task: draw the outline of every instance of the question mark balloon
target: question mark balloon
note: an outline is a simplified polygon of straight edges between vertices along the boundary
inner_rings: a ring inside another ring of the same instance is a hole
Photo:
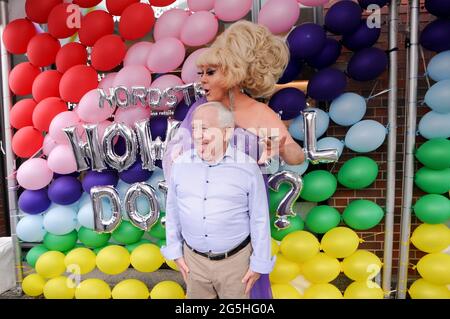
[[[293,209],[293,206],[300,194],[303,187],[303,181],[300,175],[290,171],[282,171],[270,176],[268,180],[269,187],[275,191],[279,191],[280,186],[283,182],[291,185],[291,189],[287,193],[278,206],[276,214],[277,218],[274,225],[278,229],[284,229],[289,227],[290,223],[288,219],[289,216],[297,216]]]

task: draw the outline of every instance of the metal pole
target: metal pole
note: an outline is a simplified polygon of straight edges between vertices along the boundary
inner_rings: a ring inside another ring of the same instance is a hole
[[[313,22],[316,24],[320,25],[324,25],[324,8],[323,6],[319,6],[317,7],[313,7]]]
[[[251,13],[252,15],[252,21],[253,23],[257,23],[258,21],[258,15],[260,11],[261,7],[261,0],[253,0],[253,4]]]
[[[397,299],[406,299],[408,273],[409,253],[409,244],[411,228],[411,211],[414,181],[414,153],[417,115],[417,109],[418,67],[419,58],[418,51],[419,45],[418,41],[419,29],[419,0],[411,0],[410,5],[410,34],[409,61],[408,94],[406,114],[407,118],[404,168],[403,181],[403,193],[401,223],[401,234],[398,281],[397,286]]]
[[[396,50],[390,52],[389,86],[388,109],[388,119],[389,127],[387,161],[387,183],[386,206],[385,229],[383,267],[382,286],[386,298],[390,297],[391,288],[392,265],[393,237],[394,224],[396,169],[396,154],[397,132],[397,95],[398,91],[397,82],[398,55]],[[398,0],[391,0],[390,7],[389,30],[389,50],[397,48],[398,42]]]

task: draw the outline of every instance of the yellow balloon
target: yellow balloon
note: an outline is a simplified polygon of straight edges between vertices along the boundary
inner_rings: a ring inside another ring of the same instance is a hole
[[[344,259],[342,263],[342,269],[345,275],[351,279],[355,281],[363,281],[370,280],[376,276],[380,272],[382,264],[380,259],[374,254],[368,251],[364,250],[357,250],[354,254]]]
[[[279,243],[275,240],[272,237],[271,239],[271,256],[273,256],[277,255],[280,249]]]
[[[75,284],[68,278],[64,276],[60,276],[55,278],[50,279],[45,285],[43,291],[44,295],[46,299],[73,299],[75,292]]]
[[[272,291],[273,299],[300,299],[303,297],[302,296],[292,285],[288,284],[272,284],[271,287]]]
[[[349,256],[355,252],[359,246],[360,240],[358,236],[354,231],[349,228],[345,227],[337,227],[328,231],[323,237],[321,241],[321,249],[328,255],[335,258],[344,258]]]
[[[111,290],[109,286],[105,281],[94,278],[90,278],[92,279],[87,279],[81,282],[78,286],[75,291],[75,299],[111,299]]]
[[[425,280],[422,278],[415,281],[410,287],[408,292],[412,299],[450,299],[450,292],[448,288],[444,285],[436,285]]]
[[[316,284],[312,285],[306,289],[304,294],[303,297],[305,299],[343,299],[342,293],[333,285],[328,283],[324,284]]]
[[[163,256],[160,251],[160,249],[157,245],[153,244],[142,244],[133,250],[131,254],[131,263],[133,267],[137,270],[141,272],[152,272],[158,270],[165,261]]]
[[[450,284],[450,255],[442,253],[431,253],[433,254],[428,254],[421,258],[417,264],[417,269],[420,275],[426,280],[437,285],[445,285]]]
[[[383,291],[377,283],[370,281],[363,281],[361,282],[354,282],[349,285],[346,289],[344,293],[344,298],[347,299],[383,299],[384,295]]]
[[[64,262],[65,256],[62,252],[56,251],[48,251],[41,255],[38,259],[35,266],[36,272],[40,275],[45,278],[54,278],[59,276],[64,273],[66,269]]]
[[[297,277],[300,272],[300,266],[296,263],[286,258],[282,254],[278,254],[276,258],[275,264],[273,269],[269,276],[271,282],[283,284],[287,283]]]
[[[96,258],[96,264],[99,269],[103,272],[110,275],[115,275],[124,272],[129,267],[130,263],[130,255],[127,249],[121,246],[117,245],[112,245],[104,248],[99,252]]]
[[[185,293],[182,287],[177,283],[173,281],[163,281],[154,286],[150,293],[151,300],[152,299],[185,299]]]
[[[174,260],[171,260],[165,259],[165,263],[172,269],[176,271],[179,271],[178,267]]]
[[[321,283],[327,283],[333,280],[338,276],[341,271],[341,266],[339,261],[335,258],[330,257],[324,253],[320,253],[306,261],[302,266],[302,273],[305,278],[312,283],[318,284]]]
[[[281,242],[280,249],[283,255],[287,258],[293,261],[298,263],[302,263],[316,255],[319,252],[320,246],[319,242],[316,237],[312,234],[306,231],[295,231],[285,236]]]
[[[34,297],[41,295],[43,293],[43,289],[46,282],[44,278],[38,274],[33,274],[26,276],[23,280],[22,284],[22,288],[25,294],[29,296]]]
[[[85,274],[90,272],[95,269],[96,263],[96,257],[95,253],[91,250],[87,248],[76,248],[69,252],[66,256],[64,262],[67,268],[68,272],[79,274]]]
[[[415,247],[422,251],[429,253],[435,253],[440,252],[447,248],[450,244],[450,229],[444,224],[420,224],[414,231],[411,237],[411,241]]]
[[[146,285],[142,282],[138,280],[134,279],[128,279],[120,282],[113,288],[112,293],[112,299],[148,299],[150,295],[149,291]]]

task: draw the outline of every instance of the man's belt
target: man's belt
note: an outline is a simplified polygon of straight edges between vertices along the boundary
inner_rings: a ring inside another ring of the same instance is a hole
[[[200,252],[196,250],[191,247],[185,242],[186,246],[192,251],[195,253],[207,258],[211,260],[221,260],[229,257],[237,253],[249,244],[251,240],[250,235],[244,240],[244,241],[230,251],[223,253],[216,254],[212,253],[206,253]]]

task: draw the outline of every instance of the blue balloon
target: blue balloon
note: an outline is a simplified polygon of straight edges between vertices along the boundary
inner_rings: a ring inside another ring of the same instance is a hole
[[[46,232],[43,225],[43,221],[44,217],[41,215],[27,215],[20,220],[17,225],[16,229],[16,233],[19,239],[25,242],[39,242],[43,241],[44,236]]]
[[[287,38],[287,43],[292,57],[296,59],[303,59],[314,56],[320,52],[325,44],[326,34],[323,28],[319,25],[312,23],[303,23],[292,30],[289,34]]]
[[[341,53],[342,46],[339,42],[331,38],[327,38],[324,46],[322,50],[317,54],[305,60],[312,67],[317,69],[321,69],[326,68],[335,64]]]
[[[450,38],[450,20],[446,19],[439,18],[432,22],[427,25],[423,30],[420,36],[419,40],[421,45],[425,48],[431,51],[440,52],[450,50],[450,41],[447,40]]]
[[[307,160],[305,160],[302,164],[298,165],[291,165],[285,164],[281,166],[280,167],[279,171],[281,171],[285,170],[294,172],[300,175],[302,175],[305,173],[309,166],[309,161]]]
[[[142,169],[142,161],[138,158],[133,164],[132,166],[125,170],[119,173],[119,178],[127,183],[131,184],[139,182],[143,182],[147,180],[151,176],[152,172],[146,169]]]
[[[387,129],[380,123],[376,121],[372,120],[364,120],[357,123],[350,128],[347,133],[345,137],[345,146],[350,149],[356,152],[361,153],[365,153],[373,151],[380,147],[384,143],[387,133]]]
[[[450,113],[450,79],[446,80],[443,80],[436,83],[428,90],[425,96],[425,103],[434,111],[438,113]]]
[[[316,73],[310,80],[307,87],[307,93],[309,97],[318,101],[330,101],[334,99],[340,95],[344,92],[347,84],[347,79],[345,75],[342,71],[332,68],[325,68]]]
[[[279,84],[283,84],[288,83],[294,80],[298,77],[302,70],[303,64],[301,60],[291,58],[283,74],[279,80],[278,81]]]
[[[361,19],[362,14],[362,10],[359,5],[352,1],[340,1],[331,6],[327,12],[325,16],[325,25],[327,30],[335,34],[341,35],[345,34],[352,33],[357,29]]]
[[[316,108],[308,108],[305,110],[312,110],[316,111],[316,138],[318,138],[324,134],[328,128],[329,124],[329,117],[327,113],[320,109]],[[304,132],[303,115],[299,115],[289,126],[289,131],[293,138],[302,141],[304,140]]]
[[[388,57],[386,53],[378,48],[372,47],[363,49],[354,53],[349,62],[347,68],[347,72],[350,77],[358,81],[370,81],[375,79],[381,75],[386,69],[388,65]]]
[[[174,114],[174,119],[179,121],[183,121],[187,114],[189,110],[190,106],[185,103],[184,98],[177,106],[175,109]]]
[[[48,199],[47,188],[36,190],[24,190],[22,194],[19,197],[18,204],[20,209],[26,213],[31,214],[39,214],[43,212],[49,208],[51,204],[49,197]]]
[[[81,208],[84,204],[88,202],[90,203],[91,201],[90,194],[86,193],[85,191],[77,202],[78,206],[78,208]]]
[[[450,2],[445,0],[425,0],[425,7],[429,13],[439,17],[446,18],[450,17]]]
[[[79,200],[83,192],[82,187],[80,181],[76,178],[72,176],[61,176],[53,181],[49,186],[48,191],[48,196],[54,203],[62,205],[69,205],[74,203]]]
[[[94,217],[93,208],[91,203],[85,203],[79,210],[77,216],[78,221],[81,225],[82,226],[89,229],[94,229]],[[110,211],[110,207],[108,210],[105,206],[105,214]]]
[[[369,27],[367,19],[362,19],[358,28],[355,32],[347,35],[343,35],[342,41],[343,45],[350,50],[356,51],[373,46],[378,40],[380,36],[381,32],[381,27]]]
[[[380,7],[380,8],[385,6],[388,2],[390,0],[358,0],[359,4],[362,8],[367,9],[369,6],[374,4]]]
[[[367,108],[366,104],[366,100],[361,96],[354,93],[349,92],[341,95],[332,102],[330,106],[329,113],[330,118],[337,124],[343,126],[349,126],[361,121],[365,114]]]
[[[162,169],[158,168],[156,168],[153,172],[152,176],[146,181],[146,183],[152,186],[156,191],[156,193],[158,201],[160,208],[160,210],[165,212],[165,202],[166,204],[165,195],[159,190],[158,186],[158,183],[165,180],[164,174]]]
[[[167,127],[167,117],[163,116],[155,116],[157,117],[152,117],[150,120],[150,129],[152,138],[154,139],[158,136],[163,140],[165,140]]]
[[[435,81],[440,81],[450,79],[450,50],[446,50],[434,56],[430,61],[427,68],[427,74]]]
[[[275,113],[279,114],[282,120],[290,120],[298,116],[302,110],[306,107],[306,98],[304,93],[300,90],[296,88],[288,87],[290,88],[284,88],[276,92],[270,99],[268,104],[272,109]]]
[[[420,134],[427,139],[438,138],[450,138],[450,113],[445,114],[434,112],[436,111],[430,111],[422,117],[420,121],[418,126]]]
[[[337,149],[338,151],[338,156],[340,157],[343,151],[344,147],[344,142],[333,137],[326,137],[317,141],[317,149],[319,150],[332,149]]]
[[[76,228],[77,224],[77,214],[75,210],[67,206],[55,205],[54,207],[50,208],[46,214],[44,214],[43,225],[47,232],[57,235],[63,235],[72,232]]]
[[[117,171],[113,170],[105,170],[101,172],[93,171],[88,171],[84,177],[82,184],[83,188],[86,193],[90,194],[90,189],[94,186],[100,186],[109,185],[116,186],[118,181],[118,178]]]

